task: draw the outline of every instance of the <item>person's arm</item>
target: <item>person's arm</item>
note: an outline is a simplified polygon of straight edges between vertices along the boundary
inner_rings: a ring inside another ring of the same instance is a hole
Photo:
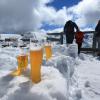
[[[77,25],[75,25],[77,24],[73,22],[74,27],[75,27],[77,32],[79,32],[79,29]]]
[[[67,22],[64,27],[64,33],[66,33],[67,27]]]
[[[95,26],[95,31],[98,32],[99,25],[97,24],[96,28]]]

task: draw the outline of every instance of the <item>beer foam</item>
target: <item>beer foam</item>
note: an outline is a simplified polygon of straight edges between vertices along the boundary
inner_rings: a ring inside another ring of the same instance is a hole
[[[51,46],[51,44],[47,43],[46,42],[45,46]]]
[[[19,54],[20,56],[24,56],[25,54],[24,50],[23,49],[19,49]]]
[[[43,48],[40,46],[30,46],[30,50],[35,50],[33,51],[41,50]]]

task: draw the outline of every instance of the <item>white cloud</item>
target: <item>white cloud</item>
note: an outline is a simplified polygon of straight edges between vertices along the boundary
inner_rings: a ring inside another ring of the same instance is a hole
[[[69,18],[71,17],[69,16],[67,16],[67,11],[65,7],[58,11],[57,12],[55,8],[46,6],[46,4],[51,2],[54,0],[1,0],[0,3],[0,31],[32,31],[37,30],[43,25],[42,23],[44,22],[49,24],[60,25],[64,25],[65,21]]]
[[[72,16],[71,16],[67,14],[67,10],[66,7],[64,7],[61,9],[57,11],[54,7],[48,7],[44,5],[42,6],[40,6],[37,10],[37,11],[41,17],[43,22],[45,22],[52,25],[60,25],[60,26],[65,24],[66,20],[72,19]]]
[[[100,19],[100,0],[84,0],[80,1],[77,5],[74,6],[69,8],[65,7],[63,7],[59,10],[56,10],[54,7],[46,6],[46,4],[51,2],[54,0],[0,0],[0,31],[36,31],[43,26],[43,22],[48,24],[51,25],[58,25],[63,27],[66,21],[70,19],[75,21],[79,26],[80,28],[85,27],[90,24],[96,24],[98,19]],[[57,30],[59,29],[54,29],[54,31]]]
[[[66,20],[72,19],[72,16],[67,13],[67,9],[68,8],[64,7],[63,8],[59,10],[59,11],[55,13],[56,15],[54,19],[54,24],[63,25],[65,24]]]
[[[100,18],[100,0],[83,0],[76,5],[70,8],[69,7],[69,12],[72,12],[73,16],[76,16],[77,17],[76,21],[78,24],[79,25],[82,27],[85,27],[90,24],[94,24],[94,27],[96,23],[97,25],[97,22]]]
[[[46,32],[51,33],[58,33],[63,31],[63,28],[57,28],[53,30],[49,30]]]
[[[41,16],[40,16],[38,11],[37,10],[41,5],[45,5],[47,3],[53,1],[51,0],[0,0],[0,31],[29,31],[34,30],[40,27],[41,27],[42,23],[40,22],[42,21]]]

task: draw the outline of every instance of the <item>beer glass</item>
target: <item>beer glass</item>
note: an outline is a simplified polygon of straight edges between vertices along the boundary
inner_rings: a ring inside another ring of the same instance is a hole
[[[23,49],[20,45],[19,47],[19,53],[17,57],[17,63],[18,65],[17,70],[13,71],[11,74],[11,75],[16,76],[17,76],[21,75],[23,71],[25,71],[28,65],[28,56],[25,51],[24,48]],[[20,43],[19,42],[19,44],[20,44]]]
[[[17,57],[18,67],[19,71],[21,69],[22,70],[26,70],[26,69],[28,65],[28,55],[20,55]]]
[[[30,57],[31,71],[31,79],[33,83],[37,83],[41,81],[41,68],[43,56],[43,51],[41,46],[35,45],[34,46],[30,48]],[[31,44],[31,46],[32,46],[32,45]]]
[[[12,72],[11,75],[17,76],[21,75],[22,71],[25,71],[28,65],[28,55],[18,55],[17,57],[18,69]]]
[[[52,48],[50,43],[46,43],[45,46],[46,59],[47,60],[49,60],[52,56]]]

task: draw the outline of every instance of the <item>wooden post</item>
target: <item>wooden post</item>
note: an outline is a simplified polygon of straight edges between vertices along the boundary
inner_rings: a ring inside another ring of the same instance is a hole
[[[60,41],[62,45],[63,43],[63,33],[61,33],[61,36]]]
[[[95,34],[97,33],[94,33],[93,36],[93,43],[92,48],[96,49],[96,39]]]
[[[96,50],[96,36],[95,35],[96,33],[94,31],[93,37],[93,41],[92,48]],[[94,51],[93,53],[95,57],[96,53],[96,52]]]

